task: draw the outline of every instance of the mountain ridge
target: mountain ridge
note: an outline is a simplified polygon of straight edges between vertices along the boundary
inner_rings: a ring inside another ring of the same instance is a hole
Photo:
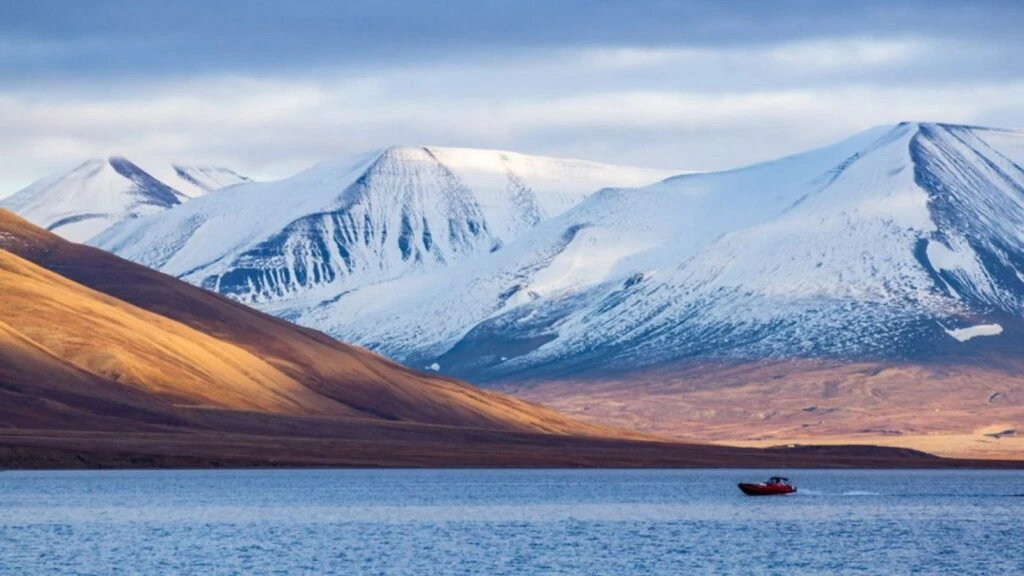
[[[247,302],[270,301],[294,297],[331,298],[341,291],[414,271],[429,271],[484,253],[495,251],[548,216],[565,210],[605,182],[650,182],[668,172],[579,161],[527,156],[506,151],[394,146],[342,160],[321,163],[286,180],[227,189],[156,221],[127,222],[95,239],[94,244]]]

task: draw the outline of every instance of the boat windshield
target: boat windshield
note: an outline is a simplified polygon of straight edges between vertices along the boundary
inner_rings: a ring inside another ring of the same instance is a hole
[[[789,482],[788,478],[782,477],[771,477],[768,482],[770,484],[784,484],[788,486]]]

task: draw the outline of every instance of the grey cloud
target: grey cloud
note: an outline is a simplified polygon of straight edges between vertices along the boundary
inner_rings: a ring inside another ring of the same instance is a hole
[[[385,0],[310,0],[299,2],[244,2],[221,0],[94,0],[83,5],[60,0],[8,2],[0,11],[0,74],[11,80],[72,75],[85,77],[126,75],[171,76],[229,70],[237,72],[276,71],[322,67],[370,67],[397,61],[423,62],[441,58],[570,47],[615,46],[698,46],[759,45],[813,38],[918,34],[946,38],[997,40],[1019,46],[1019,26],[1024,9],[1019,3],[987,1],[835,1],[785,0],[779,1],[575,0],[529,3],[518,0],[454,0],[429,2]]]
[[[391,144],[427,144],[488,147],[678,169],[724,168],[825,144],[876,124],[912,119],[970,122],[1010,127],[1024,124],[1021,10],[1016,3],[735,1],[717,2],[559,0],[536,7],[521,1],[359,2],[94,1],[87,5],[36,0],[5,4],[0,11],[0,196],[49,171],[101,154],[223,163],[256,176],[282,176],[320,160]]]

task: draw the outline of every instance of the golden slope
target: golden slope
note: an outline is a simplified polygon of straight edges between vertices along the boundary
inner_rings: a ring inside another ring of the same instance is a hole
[[[455,380],[415,372],[366,351],[336,341],[319,332],[301,328],[96,249],[70,243],[0,209],[0,289],[8,294],[0,306],[0,315],[15,330],[53,356],[87,373],[125,384],[179,404],[302,416],[358,417],[403,422],[530,432],[607,436],[619,434],[601,427],[583,424],[548,409],[492,392],[479,390]]]
[[[150,396],[78,369],[55,357],[0,321],[0,428],[16,429],[25,428],[114,430],[133,431],[150,429],[156,426],[177,426],[183,422],[173,414],[168,414],[166,405]]]
[[[172,402],[194,406],[215,407],[288,414],[342,415],[350,411],[319,396],[249,352],[178,323],[75,284],[7,252],[0,252],[0,291],[5,295],[0,304],[0,315],[8,327],[17,326],[18,334],[49,354],[82,371],[153,394]]]

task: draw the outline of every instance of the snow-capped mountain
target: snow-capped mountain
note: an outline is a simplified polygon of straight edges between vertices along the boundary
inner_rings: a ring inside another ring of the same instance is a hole
[[[905,123],[867,131],[834,146],[738,170],[678,176],[641,189],[604,189],[558,217],[550,219],[499,252],[438,273],[395,280],[287,311],[296,319],[407,362],[477,379],[596,370],[630,370],[685,359],[717,359],[918,357],[947,353],[972,341],[1014,338],[1024,301],[1024,133],[940,124]]]
[[[668,176],[671,172],[531,156],[501,151],[422,147],[391,147],[375,152],[319,165],[282,181],[240,185],[197,200],[155,217],[125,222],[94,239],[92,243],[122,256],[249,303],[281,313],[335,301],[352,291],[380,282],[437,271],[496,252],[543,221],[563,213],[602,186],[643,185]]]
[[[325,164],[282,182],[235,187],[150,218],[127,222],[95,239],[98,246],[408,363],[482,381],[515,377],[632,370],[685,360],[827,358],[924,358],[976,349],[980,342],[1017,342],[1024,298],[1024,133],[944,124],[904,123],[873,129],[826,148],[736,170],[678,175],[641,188],[597,188],[626,180],[655,179],[656,173],[488,152],[397,147],[341,163]]]
[[[160,212],[217,189],[249,180],[227,169],[209,166],[159,165],[145,169],[121,156],[86,161],[70,171],[54,175],[36,182],[0,202],[0,207],[8,209],[34,223],[72,241],[83,242],[120,221]]]

